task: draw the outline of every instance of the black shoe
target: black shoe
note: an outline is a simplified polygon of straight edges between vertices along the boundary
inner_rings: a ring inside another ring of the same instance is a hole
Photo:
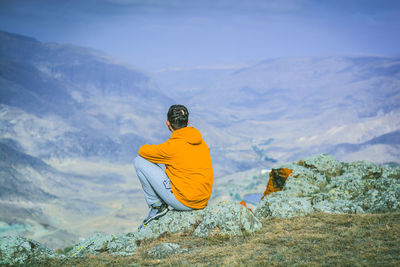
[[[150,222],[153,220],[157,219],[164,215],[168,212],[168,205],[163,202],[162,203],[162,204],[157,206],[158,202],[151,206],[151,209],[147,217],[139,227],[138,230],[139,230],[144,227]]]

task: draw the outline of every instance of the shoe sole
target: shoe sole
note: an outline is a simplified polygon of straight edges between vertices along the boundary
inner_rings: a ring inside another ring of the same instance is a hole
[[[168,208],[165,209],[165,210],[157,214],[151,218],[150,217],[147,221],[143,222],[144,227],[145,226],[150,222],[154,220],[156,220],[160,218],[160,217],[164,215],[168,212]]]

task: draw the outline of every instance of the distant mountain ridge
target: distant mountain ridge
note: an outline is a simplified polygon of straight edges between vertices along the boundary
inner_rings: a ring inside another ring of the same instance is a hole
[[[34,97],[41,98],[47,101],[34,104],[63,104],[70,108],[78,105],[84,98],[99,94],[105,96],[113,95],[122,96],[129,96],[133,94],[137,97],[158,97],[164,100],[169,98],[151,88],[149,77],[143,73],[130,67],[117,63],[107,56],[89,49],[69,45],[49,44],[41,43],[35,39],[0,31],[0,56],[2,64],[0,69],[2,79],[12,83],[28,91],[24,95],[20,95],[22,90],[15,91],[3,91],[8,88],[2,88],[2,94],[8,98],[2,98],[2,104],[13,104],[23,109],[24,105],[17,105],[15,101],[19,100],[25,96],[24,100],[39,101]],[[57,112],[57,109],[50,109],[51,112]]]
[[[218,154],[215,159],[221,164],[227,157],[243,159],[253,158],[253,163],[243,165],[267,168],[272,166],[271,162],[258,161],[258,166],[254,159],[267,158],[276,160],[277,164],[320,153],[329,153],[344,161],[351,161],[364,158],[379,163],[391,161],[400,162],[400,146],[388,136],[385,143],[367,143],[374,138],[398,131],[400,127],[400,58],[360,57],[290,58],[278,58],[261,61],[257,64],[241,68],[215,71],[212,80],[207,80],[205,75],[203,84],[198,77],[214,70],[188,70],[166,71],[156,74],[156,79],[162,88],[168,90],[177,89],[176,96],[180,101],[189,103],[196,112],[209,116],[202,125],[209,132],[213,131],[232,136],[220,141],[227,152],[224,159]],[[190,94],[184,94],[185,86],[180,86],[181,79],[188,85],[192,77],[196,78],[197,83],[191,89]],[[345,153],[340,145],[345,143],[357,146],[363,143],[359,150]],[[267,145],[263,144],[271,137],[274,141]],[[259,157],[262,150],[266,157]]]
[[[144,129],[138,130],[133,121],[125,133],[120,134],[120,125],[116,124],[114,114],[109,115],[117,110],[111,112],[101,111],[101,101],[129,101],[131,106],[127,111],[139,114],[144,113],[148,116],[160,116],[152,110],[165,109],[167,105],[173,101],[153,88],[149,77],[138,71],[124,65],[118,64],[104,55],[89,49],[76,47],[70,45],[44,44],[31,38],[4,32],[0,32],[0,87],[0,104],[16,107],[26,112],[43,118],[50,115],[57,115],[60,121],[64,121],[74,129],[61,136],[63,144],[70,140],[89,145],[79,148],[79,144],[74,145],[77,149],[62,147],[60,142],[53,143],[51,147],[61,147],[58,151],[52,152],[47,156],[40,153],[36,156],[48,158],[60,153],[60,150],[69,151],[75,156],[87,156],[114,157],[119,153],[118,160],[126,161],[128,151],[120,152],[128,149],[137,150],[140,143],[146,142],[146,138],[150,137],[149,133],[144,133]],[[147,105],[143,105],[142,99],[146,99]],[[148,105],[153,106],[150,110]]]
[[[354,144],[344,143],[336,145],[335,150],[338,149],[342,149],[347,152],[350,152],[359,151],[368,146],[375,145],[380,145],[378,144],[396,146],[400,145],[400,130],[398,130],[376,137],[372,138],[372,139],[362,143],[358,144]]]

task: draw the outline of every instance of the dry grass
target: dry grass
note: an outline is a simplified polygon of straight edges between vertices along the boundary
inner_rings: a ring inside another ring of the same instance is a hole
[[[92,256],[76,259],[56,260],[41,263],[38,265],[55,266],[150,266],[154,265],[169,266],[202,266],[206,265],[245,266],[261,266],[265,265],[288,266],[296,265],[305,266],[324,266],[328,265],[343,266],[400,266],[400,213],[393,213],[389,214],[336,215],[324,214],[314,214],[310,216],[287,219],[266,219],[262,221],[263,229],[253,234],[240,237],[227,237],[195,238],[189,235],[171,235],[152,241],[147,241],[138,249],[137,254],[131,257],[112,257],[108,255]],[[191,252],[172,256],[162,259],[152,259],[145,253],[149,248],[164,242],[178,243],[182,248],[186,248]]]

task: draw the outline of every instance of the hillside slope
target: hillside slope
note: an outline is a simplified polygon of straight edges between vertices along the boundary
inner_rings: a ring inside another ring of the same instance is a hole
[[[147,206],[139,195],[139,185],[131,164],[140,145],[157,141],[168,136],[168,129],[163,132],[151,124],[158,119],[162,128],[166,109],[172,100],[155,89],[149,76],[138,70],[116,61],[97,51],[76,46],[40,42],[32,38],[0,31],[0,190],[2,235],[14,231],[39,240],[54,248],[66,243],[72,243],[94,231],[108,231],[110,225],[103,221],[113,221],[124,231],[141,220],[139,214],[144,214]],[[141,200],[143,205],[135,206]]]
[[[51,43],[42,43],[32,38],[4,32],[0,32],[0,56],[1,60],[0,71],[1,96],[0,104],[17,108],[30,115],[36,116],[47,121],[41,125],[41,139],[32,135],[27,139],[22,140],[15,137],[9,137],[20,143],[25,150],[28,142],[33,145],[45,141],[50,144],[42,145],[39,150],[29,151],[31,155],[50,158],[65,157],[91,157],[96,156],[124,162],[133,160],[128,154],[138,149],[139,144],[149,140],[159,140],[159,133],[144,125],[146,119],[160,118],[172,100],[155,89],[147,75],[130,67],[117,62],[96,51],[71,45],[63,45]],[[51,128],[52,124],[63,124],[64,131],[55,136]],[[11,107],[6,122],[11,122],[10,118],[19,116]],[[3,135],[12,134],[6,131]],[[42,151],[47,149],[51,151]]]

